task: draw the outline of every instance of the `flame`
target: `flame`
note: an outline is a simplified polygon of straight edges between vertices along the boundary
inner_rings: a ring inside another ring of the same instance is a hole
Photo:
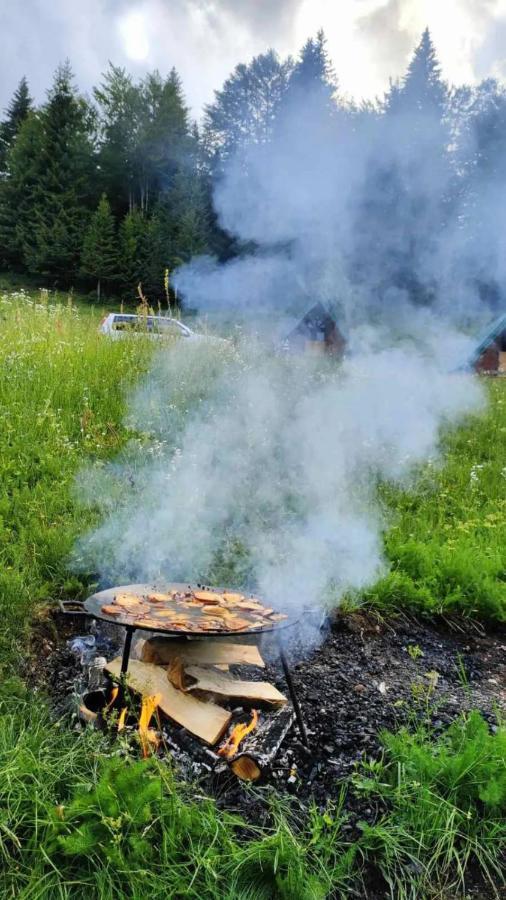
[[[119,686],[114,686],[111,691],[111,697],[109,701],[103,710],[104,714],[107,714],[115,702],[118,696],[119,692]]]
[[[119,715],[118,720],[117,729],[118,733],[122,731],[125,727],[125,723],[127,712],[127,707],[123,707]]]
[[[143,758],[147,758],[150,753],[150,744],[154,744],[155,748],[158,743],[158,739],[155,730],[149,728],[149,724],[162,698],[160,693],[155,695],[143,697],[142,702],[138,730],[143,753]]]
[[[249,724],[239,723],[233,730],[223,745],[218,749],[218,755],[223,756],[228,759],[231,759],[237,752],[239,745],[246,735],[248,734],[256,728],[258,721],[258,713],[256,710],[252,710],[252,717]]]

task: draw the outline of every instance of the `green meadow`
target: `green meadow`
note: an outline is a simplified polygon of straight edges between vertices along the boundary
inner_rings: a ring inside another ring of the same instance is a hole
[[[148,340],[107,341],[96,332],[101,313],[69,296],[19,290],[0,293],[0,617],[0,894],[7,898],[219,898],[223,900],[319,900],[328,897],[363,896],[363,880],[373,870],[379,873],[392,898],[460,896],[467,866],[472,862],[495,889],[502,884],[501,858],[506,840],[506,731],[500,725],[493,734],[478,713],[463,716],[438,738],[419,726],[383,736],[384,756],[363,767],[349,784],[337,785],[326,810],[297,810],[273,798],[269,825],[257,828],[221,811],[191,785],[181,783],[166,763],[139,761],[135,748],[121,747],[121,755],[99,734],[88,732],[78,737],[65,720],[55,721],[41,694],[33,696],[21,678],[34,624],[59,598],[86,597],[88,584],[69,570],[69,555],[77,537],[96,520],[96,511],[80,506],[74,491],[75,475],[87,462],[113,459],[130,437],[123,423],[127,394],[147,369],[154,349]],[[418,615],[504,622],[506,614],[506,381],[494,380],[485,385],[490,399],[485,413],[442,437],[443,456],[423,469],[410,491],[379,486],[387,527],[384,540],[390,572],[354,602],[375,606],[387,617],[405,609]],[[345,792],[367,795],[382,811],[375,826],[364,826],[360,838],[350,845],[343,834]]]

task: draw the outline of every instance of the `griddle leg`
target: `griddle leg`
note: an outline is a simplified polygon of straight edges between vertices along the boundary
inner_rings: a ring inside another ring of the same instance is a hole
[[[298,727],[304,746],[308,749],[308,739],[304,721],[302,715],[301,709],[289,667],[280,639],[278,637],[278,648],[285,678],[290,696],[293,706]]]
[[[122,678],[127,674],[132,642],[133,634],[136,629],[130,626],[127,626],[123,651],[120,674]]]

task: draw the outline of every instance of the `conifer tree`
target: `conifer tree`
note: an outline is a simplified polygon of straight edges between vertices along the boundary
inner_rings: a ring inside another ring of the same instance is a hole
[[[119,236],[118,280],[123,294],[133,298],[138,284],[145,282],[148,265],[150,243],[151,223],[138,209],[134,209],[125,216],[120,225]]]
[[[117,276],[118,259],[114,220],[108,200],[104,193],[101,198],[95,212],[92,216],[84,238],[81,256],[81,271],[84,276],[95,279],[97,283],[97,299],[100,303],[102,285],[112,283]]]
[[[6,111],[6,118],[0,125],[0,174],[5,174],[5,171],[8,152],[12,146],[23,122],[32,108],[32,100],[29,93],[28,83],[24,75],[19,83],[8,107]]]
[[[32,194],[31,215],[24,224],[22,238],[24,258],[29,271],[69,283],[78,272],[83,230],[87,224],[90,203],[93,196],[93,183],[94,165],[91,138],[92,121],[87,104],[77,94],[73,85],[73,77],[69,63],[65,64],[57,69],[53,85],[41,114],[42,138],[37,163],[37,176]]]
[[[448,91],[442,77],[435,49],[430,34],[426,28],[414,53],[402,82],[391,85],[381,113],[367,130],[370,147],[370,163],[362,193],[356,204],[356,241],[354,250],[352,274],[367,285],[377,295],[391,295],[397,289],[407,294],[412,301],[426,303],[431,301],[434,289],[431,277],[438,236],[446,226],[450,213],[453,173],[449,150],[450,134],[446,116],[447,111]]]
[[[0,257],[3,265],[10,269],[21,270],[25,264],[24,253],[24,245],[26,237],[33,225],[34,200],[39,180],[41,155],[43,139],[43,128],[40,113],[30,112],[21,126],[18,136],[7,155],[7,169],[5,177],[0,183]]]

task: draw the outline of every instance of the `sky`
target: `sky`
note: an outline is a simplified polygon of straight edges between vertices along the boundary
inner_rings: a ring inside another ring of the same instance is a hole
[[[139,77],[156,67],[165,75],[174,65],[182,78],[188,104],[197,118],[238,62],[245,62],[272,46],[282,55],[296,54],[307,38],[323,27],[342,94],[358,99],[379,97],[388,86],[389,78],[401,77],[423,29],[429,25],[445,76],[450,83],[475,82],[489,76],[506,79],[506,58],[503,52],[506,35],[506,0],[22,0],[0,0],[0,107],[5,108],[20,78],[25,74],[37,102],[43,100],[57,63],[69,57],[81,90],[89,93],[110,60]]]

